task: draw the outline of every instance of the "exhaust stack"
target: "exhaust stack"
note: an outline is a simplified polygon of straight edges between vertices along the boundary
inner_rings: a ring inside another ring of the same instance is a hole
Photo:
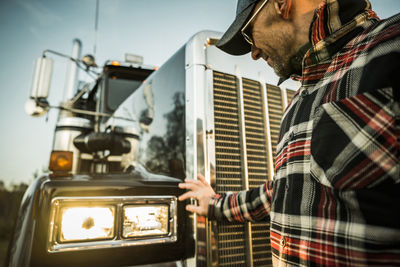
[[[78,67],[76,62],[70,61],[68,66],[67,68],[66,81],[64,91],[64,97],[63,102],[64,102],[74,97],[75,94],[77,89],[78,75]],[[74,39],[73,42],[72,58],[76,60],[80,59],[81,57],[82,48],[82,44],[80,40],[78,39]]]

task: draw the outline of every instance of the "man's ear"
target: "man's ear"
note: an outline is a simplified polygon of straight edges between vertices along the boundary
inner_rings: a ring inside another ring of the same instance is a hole
[[[287,19],[289,18],[289,14],[291,10],[292,6],[292,0],[275,0],[274,3],[274,7],[276,11],[282,18]]]

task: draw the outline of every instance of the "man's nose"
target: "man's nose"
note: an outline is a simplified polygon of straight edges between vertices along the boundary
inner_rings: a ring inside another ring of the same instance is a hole
[[[261,58],[262,53],[260,49],[253,45],[251,47],[251,56],[253,60],[257,60]]]

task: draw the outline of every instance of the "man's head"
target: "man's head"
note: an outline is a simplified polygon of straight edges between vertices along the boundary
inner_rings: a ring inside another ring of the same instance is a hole
[[[237,14],[236,19],[217,44],[217,47],[230,54],[235,55],[242,55],[251,51],[252,58],[256,60],[263,57],[280,77],[287,77],[295,72],[289,60],[295,55],[300,47],[308,42],[308,36],[309,28],[315,9],[322,0],[238,0]]]

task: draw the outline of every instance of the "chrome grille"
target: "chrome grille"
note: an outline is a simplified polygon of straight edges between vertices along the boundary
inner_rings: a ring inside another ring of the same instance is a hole
[[[214,87],[214,116],[215,138],[216,178],[216,189],[217,193],[232,191],[236,192],[244,189],[244,171],[242,167],[243,160],[241,150],[241,141],[240,117],[238,81],[235,76],[214,71],[213,79]],[[244,128],[246,145],[248,182],[250,188],[258,187],[268,179],[267,150],[262,96],[260,83],[243,78]],[[215,235],[218,249],[218,266],[246,266],[246,233],[244,224],[218,222]],[[271,255],[269,241],[269,224],[264,223],[251,224],[252,240],[251,239],[253,266],[264,266],[271,265]]]
[[[280,128],[280,124],[283,114],[284,108],[281,89],[279,87],[266,84],[268,108],[270,128],[271,140],[271,145],[274,165],[276,158],[276,149],[278,142]]]
[[[242,82],[243,86],[244,110],[247,158],[248,174],[249,188],[259,187],[262,184],[268,180],[267,148],[265,128],[264,111],[263,113],[262,89],[260,83],[244,78]],[[251,223],[253,258],[253,266],[266,266],[272,264],[270,243],[269,240],[269,223]]]
[[[215,137],[216,177],[216,193],[224,193],[230,191],[239,191],[243,188],[241,160],[240,139],[238,98],[237,85],[237,80],[235,76],[214,72],[213,82],[214,84],[214,115]],[[217,228],[216,239],[218,250],[218,266],[243,266],[245,263],[245,244],[244,225],[238,223],[218,222]]]

